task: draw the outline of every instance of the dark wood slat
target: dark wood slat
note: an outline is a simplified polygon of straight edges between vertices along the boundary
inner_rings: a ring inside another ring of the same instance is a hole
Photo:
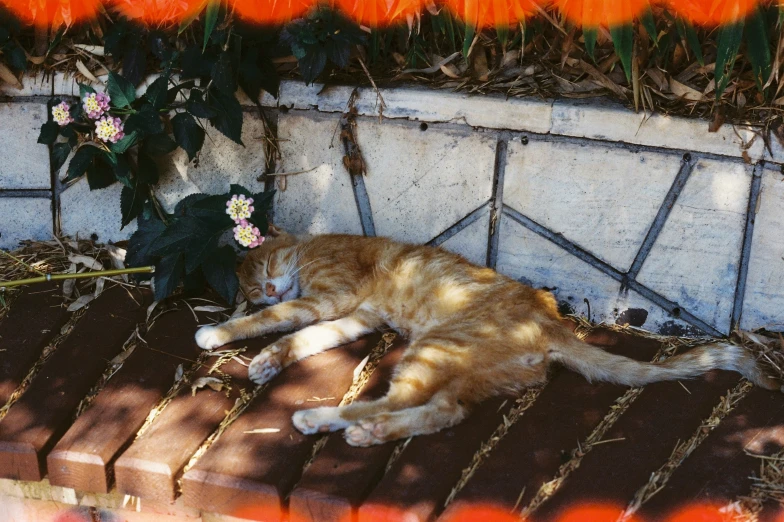
[[[452,502],[442,518],[447,519],[465,508],[481,503],[492,505],[509,512],[516,506],[526,506],[544,482],[551,480],[562,464],[571,457],[571,452],[579,442],[585,439],[608,412],[614,401],[626,391],[626,387],[603,383],[591,383],[581,376],[573,372],[561,370],[554,375],[535,402],[499,443]],[[586,340],[610,352],[640,360],[650,360],[659,348],[659,343],[645,338],[635,337],[608,330],[596,330]]]
[[[579,468],[573,472],[561,489],[530,517],[535,521],[557,520],[557,515],[582,502],[599,503],[623,507],[631,500],[638,489],[647,483],[651,474],[667,461],[677,443],[689,439],[703,420],[708,417],[722,396],[740,380],[738,374],[733,372],[713,371],[698,379],[684,382],[689,392],[678,382],[662,382],[648,385],[629,409],[604,436],[602,440],[613,441],[596,445],[584,457]]]
[[[345,442],[341,432],[330,435],[326,444],[306,472],[290,496],[289,503],[291,519],[300,522],[345,522],[350,520],[353,511],[369,493],[382,476],[387,463],[397,443],[392,442],[367,448],[352,447]],[[395,366],[401,358],[408,344],[399,335],[393,345],[380,361],[358,400],[368,400],[381,397],[387,393],[391,376]]]
[[[422,521],[429,520],[437,514],[455,484],[479,447],[503,421],[503,416],[514,401],[500,397],[483,402],[466,420],[452,428],[430,435],[413,438],[409,444],[358,511],[358,522],[373,522],[387,518],[391,520]],[[395,513],[389,518],[388,507],[394,507]]]
[[[279,518],[283,514],[282,501],[299,478],[303,466],[311,454],[317,435],[305,436],[298,432],[291,423],[291,417],[296,410],[312,407],[337,405],[351,384],[354,369],[375,344],[370,337],[306,359],[291,366],[273,381],[270,385],[222,435],[190,470],[184,474],[182,481],[184,504],[204,510],[259,520]],[[244,433],[251,430],[264,428],[280,429],[280,432],[261,434]],[[316,402],[307,402],[314,398],[329,399]]]
[[[21,382],[46,345],[58,332],[68,317],[59,286],[53,282],[27,288],[13,303],[8,313],[0,325],[0,406],[5,404]]]
[[[247,367],[233,360],[221,366],[220,370],[231,378],[232,386],[228,395],[223,391],[215,391],[206,387],[193,394],[190,387],[184,388],[164,409],[145,433],[128,448],[117,460],[114,467],[116,485],[119,492],[157,501],[174,501],[176,492],[176,482],[186,464],[201,445],[218,427],[241,394],[240,390],[250,391],[255,385],[248,379]],[[234,343],[220,348],[221,351],[248,347],[243,356],[253,357],[278,337],[262,337]],[[192,340],[195,330],[192,323],[180,323],[173,327],[177,336]],[[206,377],[215,360],[211,359],[195,373],[194,381],[201,377]]]
[[[724,505],[749,492],[752,484],[750,477],[759,475],[760,459],[751,455],[770,456],[784,448],[784,394],[754,388],[736,407],[672,475],[664,488],[640,508],[640,514],[649,519],[661,518],[667,514],[685,508],[688,504],[703,503]]]
[[[146,293],[136,290],[130,291],[118,286],[107,290],[91,304],[89,310],[36,376],[22,397],[12,406],[0,425],[0,477],[34,481],[41,480],[46,473],[46,455],[67,429],[73,414],[79,403],[104,371],[109,360],[118,353],[138,322],[144,319]]]
[[[192,333],[196,330],[196,320],[185,304],[178,311],[165,313],[157,319],[145,338],[146,343],[140,343],[121,368],[95,398],[93,402],[68,431],[47,457],[49,479],[52,484],[90,492],[107,493],[111,487],[114,461],[122,449],[130,443],[145,421],[148,414],[174,382],[176,369],[181,363],[186,367],[195,361],[201,351],[194,341]]]

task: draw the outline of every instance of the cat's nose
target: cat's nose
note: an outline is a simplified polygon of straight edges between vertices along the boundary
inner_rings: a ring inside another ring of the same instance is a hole
[[[265,290],[267,297],[271,297],[276,295],[276,290],[275,286],[271,283],[267,282],[265,286]]]

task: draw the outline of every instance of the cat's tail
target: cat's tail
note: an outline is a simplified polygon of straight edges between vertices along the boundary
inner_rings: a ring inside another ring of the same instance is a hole
[[[550,358],[583,375],[589,380],[605,381],[630,386],[641,386],[658,381],[684,379],[692,378],[714,369],[736,371],[753,383],[768,390],[784,390],[784,386],[775,379],[765,374],[752,353],[742,347],[725,342],[717,342],[697,347],[686,352],[655,363],[641,362],[622,356],[613,354],[574,338],[567,342],[552,347],[549,351]]]

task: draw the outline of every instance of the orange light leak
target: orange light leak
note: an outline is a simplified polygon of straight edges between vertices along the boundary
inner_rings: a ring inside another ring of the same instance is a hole
[[[334,5],[345,15],[361,25],[372,27],[381,27],[406,20],[408,16],[422,12],[422,0],[360,0],[334,0]]]
[[[457,509],[443,520],[444,522],[520,522],[520,517],[506,509],[502,509],[487,505],[480,505],[476,506],[469,506]]]
[[[277,25],[284,24],[293,19],[301,17],[314,5],[313,0],[237,0],[234,5],[238,16],[247,22],[262,25]]]
[[[127,19],[141,22],[147,25],[157,25],[174,24],[191,15],[203,5],[201,0],[103,0],[109,12],[118,12]]]
[[[674,513],[667,518],[665,522],[726,522],[733,517],[723,514],[718,506],[707,504],[700,504],[687,507]]]
[[[616,522],[625,509],[622,507],[605,504],[583,504],[568,509],[558,518],[558,522]],[[639,518],[633,515],[627,519],[627,522],[644,522]]]
[[[479,28],[504,27],[510,27],[530,17],[546,6],[547,0],[445,0],[447,7],[459,18]]]
[[[441,0],[440,8],[447,7],[460,18],[481,28],[496,27],[511,27],[532,16],[547,6],[549,1],[574,24],[583,27],[611,26],[633,22],[647,7],[650,0]],[[127,18],[150,24],[176,23],[204,7],[204,0],[0,0],[0,4],[6,7],[25,24],[67,25],[96,18],[100,1],[111,12],[119,12]],[[768,3],[772,0],[661,0],[667,2],[669,8],[694,24],[710,26],[736,22],[751,13],[760,2]],[[376,27],[398,22],[423,10],[424,0],[331,0],[331,4],[361,25]],[[319,0],[236,0],[235,7],[237,14],[250,23],[278,25],[303,15],[316,4]]]

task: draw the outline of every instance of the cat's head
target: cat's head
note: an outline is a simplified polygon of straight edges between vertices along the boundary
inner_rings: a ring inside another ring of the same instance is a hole
[[[242,263],[238,272],[241,290],[248,300],[254,304],[262,304],[271,305],[296,299],[300,293],[297,264],[297,241],[295,237],[282,231],[273,225],[269,225],[268,233],[264,241],[260,246],[249,251]]]

